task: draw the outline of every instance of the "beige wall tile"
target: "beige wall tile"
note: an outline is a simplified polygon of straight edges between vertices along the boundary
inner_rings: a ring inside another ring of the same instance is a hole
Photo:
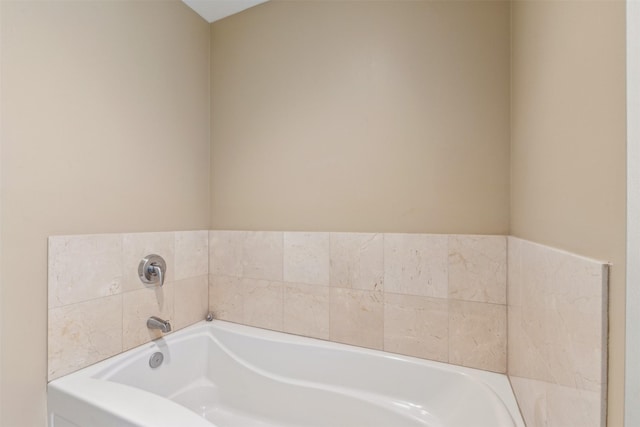
[[[606,293],[606,266],[601,263],[546,246],[524,241],[522,245],[522,291],[522,302],[528,306],[561,310],[574,310],[601,316],[603,309],[603,297]]]
[[[600,427],[606,425],[606,411],[603,410],[603,402],[600,392],[581,390],[570,387],[566,387],[554,384],[547,384],[547,404],[548,426],[553,427],[575,426],[586,427]]]
[[[146,324],[149,317],[154,316],[173,322],[174,312],[174,283],[165,283],[163,287],[148,288],[127,292],[123,294],[123,319],[122,323],[123,331],[123,345],[124,351],[161,337],[165,334],[158,330],[149,329]]]
[[[330,289],[327,287],[313,285],[284,283],[284,310],[283,329],[285,332],[322,339],[329,339],[329,319]]]
[[[244,318],[243,322],[248,325],[274,330],[281,331],[283,327],[283,284],[280,282],[273,282],[265,280],[247,279],[242,280],[244,308]]]
[[[606,389],[606,328],[601,317],[586,313],[566,311],[565,312],[549,311],[546,316],[546,341],[542,348],[549,358],[547,358],[554,383],[582,390],[587,390],[600,392]]]
[[[493,304],[450,300],[449,305],[449,359],[450,363],[502,373],[506,372],[507,329],[506,306]]]
[[[247,231],[245,236],[243,247],[242,261],[243,271],[242,276],[248,278],[279,281],[283,279],[283,232],[276,232]]]
[[[520,307],[508,306],[508,374],[517,376],[543,380],[549,378],[547,364],[541,348],[537,347],[537,343],[541,343],[545,341],[544,337],[545,327],[540,321],[534,323],[531,319],[536,318],[535,314],[523,313],[523,311],[531,311],[533,310]]]
[[[208,294],[209,290],[208,281],[208,276],[201,276],[182,280],[174,283],[174,314],[172,320],[173,330],[180,329],[198,322],[205,318],[209,310],[208,305],[209,301]]]
[[[519,409],[527,427],[542,427],[548,425],[547,402],[546,383],[514,376],[509,376],[509,378],[514,394],[519,404]],[[522,403],[526,403],[524,406]]]
[[[424,297],[384,293],[384,350],[391,352],[446,362],[448,361],[449,342],[448,331],[449,325],[448,304],[447,300]]]
[[[364,233],[330,233],[330,284],[333,286],[366,290],[382,290],[384,275],[384,243],[382,234]]]
[[[394,293],[416,295],[443,298],[447,298],[448,276],[447,270],[448,264],[448,236],[444,235],[410,234],[384,234],[384,281],[385,291]]]
[[[243,272],[243,246],[246,232],[242,231],[209,231],[209,266],[211,274],[226,276],[242,277]]]
[[[508,372],[518,386],[514,386],[520,407],[530,425],[593,425],[605,425],[602,407],[606,401],[607,284],[608,270],[605,264],[552,248],[516,238],[509,238],[509,253]]]
[[[161,335],[146,328],[146,320],[151,314],[170,319],[175,330],[202,319],[210,309],[218,318],[256,326],[337,341],[500,372],[505,370],[506,308],[501,305],[461,301],[457,298],[476,298],[477,287],[466,287],[471,281],[480,285],[482,298],[493,299],[506,265],[500,261],[508,250],[510,300],[522,301],[514,296],[518,292],[534,303],[532,310],[513,305],[509,311],[509,336],[510,372],[588,390],[599,390],[602,359],[601,341],[596,338],[605,326],[599,317],[588,315],[596,303],[580,301],[574,310],[547,312],[539,307],[554,306],[572,307],[572,298],[597,298],[597,282],[602,286],[602,265],[558,251],[547,254],[544,247],[516,239],[509,239],[508,249],[501,236],[451,236],[351,233],[222,232],[206,232],[182,232],[180,240],[175,233],[134,233],[122,235],[121,260],[136,258],[146,251],[171,253],[171,245],[181,245],[184,261],[189,251],[196,254],[193,272],[211,263],[213,269],[240,276],[250,275],[298,277],[318,282],[318,277],[329,277],[333,288],[304,283],[293,283],[211,274],[208,285],[206,275],[169,283],[161,291],[143,288],[123,294],[123,346],[126,350]],[[71,244],[72,253],[87,253],[86,247],[97,236],[77,236],[80,240]],[[385,279],[405,293],[387,292],[384,297],[378,286]],[[554,298],[539,297],[531,287],[553,287]],[[428,297],[418,294],[443,291],[453,300]],[[60,238],[58,253],[68,250],[68,238]],[[432,286],[448,276],[444,286]],[[587,284],[587,291],[574,282]],[[189,269],[186,260],[183,275]],[[211,251],[206,250],[210,239]]]
[[[105,296],[114,293],[123,293],[118,298],[118,323],[119,333],[119,347],[116,353],[136,346],[162,336],[161,332],[146,328],[146,321],[151,316],[157,316],[172,322],[173,329],[192,323],[196,314],[201,320],[208,310],[208,231],[172,232],[65,236],[50,237],[49,267],[51,304],[68,304],[89,299],[93,302],[107,301]],[[137,270],[140,259],[152,253],[160,254],[167,263],[167,276],[163,287],[146,287],[139,279]],[[180,283],[178,320],[174,319],[174,284],[171,279],[177,275],[189,275],[202,272],[194,281],[186,279]],[[89,318],[86,322],[76,322],[73,326],[77,328],[76,335],[90,337],[96,327]],[[54,349],[54,359],[62,356],[63,360],[49,360],[51,365],[69,364],[77,369],[80,365],[74,362],[75,357]],[[176,247],[182,268],[175,268]],[[85,366],[96,361],[96,357],[85,357]],[[57,311],[50,312],[50,322],[54,322]],[[83,308],[75,303],[73,309]]]
[[[330,293],[330,340],[370,348],[383,349],[383,323],[384,309],[382,292],[376,291],[367,291],[339,288],[331,288]]]
[[[209,275],[209,310],[213,312],[215,318],[228,321],[242,323],[244,318],[243,299],[243,292],[242,279],[233,277]]]
[[[165,261],[167,265],[165,281],[170,282],[174,280],[175,274],[174,250],[175,246],[175,237],[173,232],[159,232],[155,233],[130,233],[122,235],[123,247],[123,291],[135,290],[156,285],[147,285],[142,282],[139,277],[138,270],[139,264],[143,257],[152,254],[160,255]]]
[[[111,295],[119,294],[122,290],[122,234],[102,234],[100,235],[55,236],[49,237],[48,279],[49,295],[49,308],[57,307]]]
[[[520,409],[527,427],[599,427],[605,425],[605,412],[601,404],[599,392],[581,390],[530,379],[510,376],[510,381],[518,402],[526,402],[526,405],[520,404]]]
[[[449,237],[448,268],[448,290],[450,298],[461,300],[506,304],[506,281],[507,271],[506,248],[506,236],[473,236],[453,235]]]
[[[509,236],[507,239],[507,298],[509,306],[521,306],[522,284],[522,252],[523,240]]]
[[[284,280],[288,282],[325,285],[329,285],[329,261],[330,257],[329,252],[329,233],[318,233],[286,232],[284,235]]]
[[[175,280],[179,280],[208,274],[209,253],[208,248],[208,231],[203,230],[197,231],[185,231],[175,232]]]
[[[509,372],[513,375],[540,380],[584,390],[600,391],[605,380],[603,376],[604,357],[603,344],[603,324],[601,318],[576,311],[565,311],[547,310],[536,308],[512,307],[509,314]]]
[[[48,342],[48,378],[51,380],[109,357],[121,352],[123,348],[122,331],[123,307],[121,294],[51,309],[49,311]]]
[[[509,255],[519,255],[518,259],[510,260],[510,265],[518,263],[519,268],[514,267],[514,274],[509,276],[509,289],[513,289],[521,295],[520,299],[510,298],[515,303],[509,307],[509,374],[585,390],[598,391],[605,380],[604,375],[606,331],[606,286],[607,268],[601,263],[538,244],[511,238],[510,243],[512,250]]]

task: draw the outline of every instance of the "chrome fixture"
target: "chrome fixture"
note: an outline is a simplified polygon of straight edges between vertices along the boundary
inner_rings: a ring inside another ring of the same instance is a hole
[[[151,355],[151,356],[149,360],[149,366],[154,369],[158,367],[163,363],[164,357],[162,353],[160,352],[156,352]]]
[[[206,315],[205,319],[208,323],[209,322],[213,321],[214,317],[213,313],[211,312],[210,312]]]
[[[165,278],[166,266],[166,262],[161,256],[154,254],[149,254],[140,261],[138,269],[139,276],[142,282],[146,284],[159,284],[159,286],[163,286]]]
[[[164,320],[155,316],[151,316],[147,321],[147,327],[150,329],[158,329],[165,333],[172,331],[170,322],[168,320]]]

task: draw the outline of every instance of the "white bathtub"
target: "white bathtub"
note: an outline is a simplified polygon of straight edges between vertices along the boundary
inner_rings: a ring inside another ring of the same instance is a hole
[[[524,427],[507,378],[503,375],[269,331],[219,321],[203,322],[171,335],[51,382],[48,387],[49,422],[51,427],[126,427],[297,426],[352,427],[361,426]],[[154,369],[148,365],[153,352],[163,352],[165,363]]]

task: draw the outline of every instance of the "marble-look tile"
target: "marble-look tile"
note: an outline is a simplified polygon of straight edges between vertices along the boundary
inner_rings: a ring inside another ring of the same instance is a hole
[[[138,268],[141,260],[146,256],[152,254],[156,254],[161,256],[165,260],[167,267],[165,274],[165,282],[170,282],[174,280],[175,274],[174,249],[174,232],[156,232],[152,233],[128,233],[122,235],[122,242],[123,283],[122,287],[124,292],[149,287],[154,287],[157,285],[152,285],[144,284],[139,277]]]
[[[541,382],[509,375],[509,379],[522,416],[527,427],[542,427],[548,425],[547,407],[546,384]]]
[[[516,376],[530,378],[584,390],[600,391],[606,380],[604,373],[605,357],[604,325],[601,317],[575,311],[565,311],[547,310],[525,307],[509,307],[509,373]]]
[[[209,309],[213,314],[216,319],[225,320],[233,322],[242,323],[244,318],[243,303],[243,292],[242,279],[235,277],[209,275]]]
[[[384,350],[391,352],[440,361],[447,362],[449,342],[448,335],[448,300],[425,297],[384,293]]]
[[[197,231],[185,231],[175,232],[175,280],[180,280],[193,277],[196,277],[208,274],[209,251],[208,248],[208,231],[203,230]]]
[[[606,381],[606,364],[607,320],[606,301],[608,269],[604,264],[559,250],[519,239],[509,238],[510,258],[509,291],[516,295],[509,297],[509,335],[508,342],[509,364],[508,369],[510,374],[582,390],[601,392]]]
[[[448,292],[448,236],[444,235],[410,234],[384,234],[384,283],[385,291],[400,294],[418,295],[441,298],[447,298]]]
[[[521,306],[522,296],[522,252],[523,240],[509,236],[507,239],[507,302],[509,306]]]
[[[49,295],[48,307],[52,308],[117,294],[121,293],[123,269],[122,264],[122,234],[103,234],[98,235],[56,236],[49,237],[48,277]]]
[[[603,301],[607,291],[606,280],[608,275],[607,266],[602,263],[542,245],[524,241],[521,248],[521,301],[528,306],[559,310],[574,310],[598,315],[602,314],[604,305]]]
[[[159,330],[148,329],[146,323],[149,317],[154,316],[173,322],[174,308],[174,284],[165,282],[162,287],[148,288],[127,292],[123,294],[123,317],[122,321],[123,331],[123,349],[127,350],[161,337],[165,335]]]
[[[507,323],[506,306],[493,304],[473,302],[449,300],[449,363],[502,373],[506,372],[507,330]]]
[[[359,346],[377,349],[383,349],[383,319],[384,315],[383,294],[379,291],[365,291],[341,288],[330,288],[330,340],[339,342]]]
[[[247,231],[244,238],[242,260],[242,264],[243,270],[242,277],[249,278],[266,280],[279,281],[283,279],[283,232],[271,232]]]
[[[284,279],[286,282],[324,285],[329,285],[329,233],[320,232],[318,233],[286,232],[284,235]]]
[[[302,284],[295,284],[285,283],[284,288],[284,321],[283,328],[284,332],[300,335],[323,339],[329,339],[329,315],[330,293],[328,287]]]
[[[208,304],[208,276],[201,276],[182,280],[174,283],[174,313],[172,325],[174,330],[180,329],[198,322],[204,319],[209,311]]]
[[[116,295],[51,309],[49,311],[48,336],[48,378],[51,380],[112,356],[122,351],[122,295]]]
[[[586,427],[602,427],[606,425],[606,411],[601,403],[599,393],[591,391],[580,390],[525,378],[510,376],[509,378],[525,422],[528,427],[571,427],[575,426]]]
[[[553,427],[575,426],[586,427],[602,427],[606,426],[606,410],[602,407],[606,400],[602,398],[600,392],[596,392],[576,389],[553,384],[547,384],[547,406],[548,426]]]
[[[449,279],[448,284],[449,298],[461,300],[505,304],[506,300],[507,257],[506,252],[506,238],[502,236],[475,236],[453,235],[449,237],[448,270]]]
[[[241,277],[243,273],[242,256],[243,258],[243,246],[246,232],[242,231],[209,231],[209,266],[211,274],[225,276]]]
[[[283,327],[283,284],[280,282],[274,282],[265,280],[247,279],[242,279],[244,306],[244,323],[251,326],[281,331]]]
[[[508,351],[508,374],[517,376],[543,380],[549,378],[546,362],[542,354],[542,349],[536,346],[538,342],[544,342],[544,329],[543,325],[535,324],[528,320],[523,321],[523,308],[515,306],[509,306],[507,315],[508,317],[508,337],[507,341]],[[533,317],[531,314],[525,313],[524,318],[527,319]]]
[[[382,290],[384,275],[384,247],[382,234],[362,233],[330,233],[330,284],[337,287],[367,290]]]

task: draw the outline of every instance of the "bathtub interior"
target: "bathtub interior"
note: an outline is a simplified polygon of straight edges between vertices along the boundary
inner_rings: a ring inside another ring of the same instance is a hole
[[[180,405],[217,426],[368,426],[511,426],[524,426],[511,396],[499,396],[506,388],[510,390],[506,376],[400,356],[222,322],[197,325],[166,340],[158,340],[115,365],[99,370],[93,378],[146,391]],[[149,356],[158,350],[164,354],[164,363],[155,369],[149,366]]]

